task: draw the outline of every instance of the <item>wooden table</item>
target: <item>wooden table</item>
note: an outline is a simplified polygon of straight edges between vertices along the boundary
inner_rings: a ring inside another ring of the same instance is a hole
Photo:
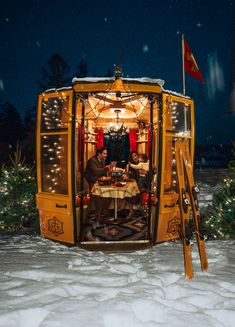
[[[98,196],[106,198],[113,198],[114,200],[114,222],[117,222],[117,215],[118,209],[117,200],[119,199],[123,199],[129,197],[133,197],[140,193],[138,186],[135,180],[131,179],[128,180],[124,180],[122,181],[126,183],[126,185],[118,187],[113,184],[109,185],[100,185],[97,181],[94,185],[91,191],[92,195]]]

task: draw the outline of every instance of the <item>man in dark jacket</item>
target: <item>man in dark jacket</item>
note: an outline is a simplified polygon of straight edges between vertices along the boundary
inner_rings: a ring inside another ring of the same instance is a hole
[[[106,176],[107,172],[113,169],[113,168],[116,164],[116,162],[112,162],[111,164],[106,166],[105,163],[107,156],[107,149],[103,147],[102,148],[98,148],[96,151],[96,155],[90,158],[87,162],[85,174],[86,181],[87,180],[89,184],[90,184],[91,188],[96,181],[98,177],[99,178],[103,176]]]
[[[90,190],[90,192],[92,188],[98,177],[99,178],[107,175],[107,172],[111,171],[116,164],[115,160],[114,162],[113,162],[109,165],[105,165],[105,161],[107,157],[107,149],[103,147],[102,148],[98,148],[96,151],[96,155],[90,158],[87,162],[85,173],[85,177],[89,184]],[[104,211],[108,209],[111,200],[109,198],[105,198],[94,196],[93,196],[95,200],[95,211],[96,221],[103,222],[104,218],[102,220],[102,218]]]

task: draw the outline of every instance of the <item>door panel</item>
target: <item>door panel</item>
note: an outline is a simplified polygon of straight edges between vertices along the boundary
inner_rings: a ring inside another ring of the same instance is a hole
[[[179,195],[176,175],[175,152],[175,140],[179,138],[182,139],[187,139],[192,145],[190,148],[193,154],[194,136],[194,117],[193,112],[194,108],[192,100],[183,98],[176,96],[163,93],[162,108],[162,134],[160,142],[161,142],[161,152],[159,155],[161,161],[160,164],[161,169],[160,174],[161,175],[159,209],[157,220],[158,224],[156,238],[155,242],[161,242],[180,237],[180,226],[181,222],[180,217],[180,213],[178,201]]]
[[[38,116],[37,139],[37,175],[38,181],[37,208],[39,211],[41,235],[46,237],[67,243],[74,243],[74,222],[72,200],[72,187],[71,183],[72,179],[72,161],[71,157],[72,151],[72,127],[70,122],[72,115],[72,106],[73,92],[72,91],[50,93],[41,95],[38,102]]]
[[[41,235],[48,238],[60,241],[65,243],[69,243],[73,244],[74,242],[74,234],[73,225],[70,224],[71,219],[71,215],[69,213],[65,214],[64,214],[57,212],[43,210],[39,209],[40,217],[40,221]]]
[[[71,211],[71,204],[67,196],[56,196],[46,195],[43,193],[39,194],[38,193],[36,197],[37,201],[37,208],[39,209],[52,211],[58,214],[59,213],[67,214],[67,213]]]

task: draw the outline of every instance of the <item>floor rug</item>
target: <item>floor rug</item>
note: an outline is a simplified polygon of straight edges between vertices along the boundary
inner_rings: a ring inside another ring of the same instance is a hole
[[[106,223],[95,223],[94,220],[95,215],[93,211],[89,215],[84,229],[85,239],[89,240],[100,241],[106,241],[143,240],[148,239],[148,226],[146,221],[142,214],[140,210],[134,210],[132,216],[128,217],[129,210],[123,210],[120,212],[118,212],[118,223],[114,221],[114,214],[113,210],[109,210],[105,218]],[[89,234],[89,238],[85,237]]]

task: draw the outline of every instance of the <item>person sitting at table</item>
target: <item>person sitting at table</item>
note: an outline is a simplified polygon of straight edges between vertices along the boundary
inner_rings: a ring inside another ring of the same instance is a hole
[[[113,170],[113,169],[116,165],[116,161],[112,161],[110,165],[105,165],[105,163],[107,156],[107,149],[104,147],[100,147],[102,148],[97,148],[95,156],[91,157],[87,162],[85,173],[85,177],[89,184],[90,188],[91,189],[97,179],[103,176],[106,176],[109,171]]]
[[[136,170],[130,166],[130,162],[132,164],[138,164],[139,162],[139,154],[135,151],[131,151],[129,155],[128,162],[127,167],[126,165],[126,170],[129,178],[134,179],[135,179],[138,184],[139,176],[139,172],[140,171]]]
[[[138,185],[140,189],[140,191],[143,191],[147,189],[148,187],[148,183],[149,167],[149,163],[148,156],[145,154],[140,154],[139,157],[139,163],[137,164],[129,163],[130,167],[135,169],[139,171],[139,176]]]
[[[126,167],[126,170],[129,178],[134,179],[137,183],[138,185],[139,177],[139,171],[135,169],[130,166],[130,163],[134,164],[138,164],[139,162],[139,155],[137,151],[131,151],[129,155],[128,162],[129,162]],[[134,205],[138,207],[139,202],[140,204],[140,199],[139,195],[136,195],[136,196],[128,198],[125,198],[126,201],[129,205],[129,213],[127,217],[127,218],[131,218],[133,213],[133,209]]]
[[[97,179],[103,176],[106,176],[109,171],[113,170],[113,169],[116,165],[116,161],[112,161],[110,165],[105,165],[105,163],[107,156],[107,149],[104,147],[100,147],[102,148],[97,148],[95,156],[91,157],[87,162],[85,173],[85,177],[89,184],[90,190],[90,192],[92,188]],[[97,222],[102,222],[102,218],[109,207],[111,199],[94,196],[95,202],[95,218]]]

